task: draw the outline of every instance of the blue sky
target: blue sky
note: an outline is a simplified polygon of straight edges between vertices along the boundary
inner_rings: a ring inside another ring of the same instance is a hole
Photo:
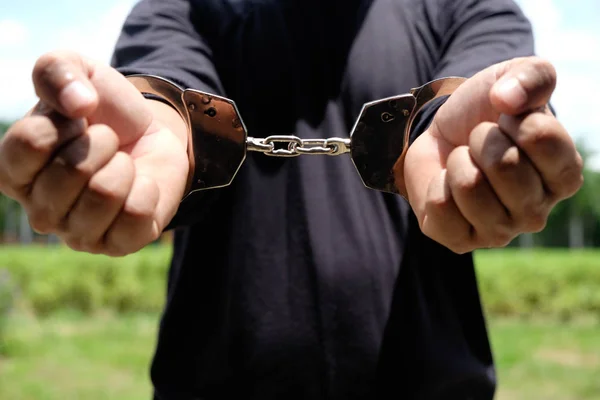
[[[47,51],[59,48],[74,49],[101,61],[108,61],[123,20],[136,0],[105,0],[101,1],[55,0],[51,2],[39,0],[21,0],[17,1],[3,1],[0,10],[0,119],[13,119],[19,117],[34,104],[36,100],[30,80],[31,69],[37,57]],[[558,86],[552,101],[557,110],[559,118],[573,136],[585,140],[592,148],[600,153],[600,23],[600,0],[517,0],[534,26],[537,53],[553,62],[558,72]],[[600,169],[600,156],[595,158],[592,164],[595,169]]]

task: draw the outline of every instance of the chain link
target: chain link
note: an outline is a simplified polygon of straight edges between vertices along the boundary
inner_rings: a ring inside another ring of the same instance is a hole
[[[247,150],[252,151],[261,152],[265,155],[279,157],[296,157],[302,155],[325,155],[336,156],[350,152],[351,138],[339,138],[335,137],[326,139],[302,139],[296,136],[288,135],[274,135],[264,138],[259,138],[247,137]],[[287,144],[287,148],[276,148],[275,143]]]

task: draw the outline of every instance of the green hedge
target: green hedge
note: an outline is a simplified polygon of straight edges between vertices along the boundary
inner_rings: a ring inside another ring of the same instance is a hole
[[[593,316],[600,321],[600,251],[543,249],[533,250],[481,250],[475,254],[479,284],[485,308],[489,314],[502,316],[547,317],[566,319],[579,316]]]
[[[0,293],[10,290],[17,306],[30,310],[41,316],[66,308],[89,313],[106,309],[118,312],[159,312],[164,304],[166,275],[171,253],[170,246],[151,246],[136,254],[122,258],[112,258],[78,253],[62,247],[11,247],[3,246],[0,251],[0,273],[10,285],[0,283]],[[583,251],[551,250],[519,251],[511,250],[480,251],[476,253],[477,274],[487,314],[508,316],[568,318],[576,316],[593,314],[600,319],[600,252]]]
[[[118,312],[157,312],[164,304],[166,276],[171,253],[170,247],[151,246],[138,253],[122,258],[113,258],[76,252],[64,247],[9,247],[3,246],[0,252],[0,271],[5,270],[16,288],[14,297],[17,304],[42,316],[61,309],[72,309],[88,313],[104,309],[108,309]]]

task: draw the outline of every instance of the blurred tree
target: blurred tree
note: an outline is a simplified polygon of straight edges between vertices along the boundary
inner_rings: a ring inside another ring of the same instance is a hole
[[[30,226],[26,215],[17,202],[2,195],[0,195],[0,232],[3,236],[3,241],[13,241],[17,239],[23,244],[27,244],[33,242],[34,234]],[[3,136],[12,124],[12,122],[6,121],[0,121],[0,139]]]
[[[0,121],[0,137],[4,136],[3,135],[8,129],[11,125],[13,123],[6,121]]]
[[[584,161],[584,183],[581,189],[572,197],[561,202],[553,209],[546,228],[543,232],[539,234],[541,244],[547,246],[567,246],[573,248],[578,248],[594,245],[594,239],[590,233],[594,232],[600,218],[600,172],[592,170],[589,166],[589,161],[594,153],[584,141],[578,141],[577,146]]]

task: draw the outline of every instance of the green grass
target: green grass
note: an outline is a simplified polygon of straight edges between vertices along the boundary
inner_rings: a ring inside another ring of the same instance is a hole
[[[120,316],[102,315],[91,317],[63,313],[41,320],[21,315],[11,317],[9,334],[4,349],[7,355],[0,359],[0,399],[23,400],[69,400],[74,399],[149,400],[151,389],[148,377],[148,368],[155,342],[157,316],[152,314]],[[493,320],[490,324],[493,346],[499,370],[500,388],[497,399],[502,400],[544,399],[549,400],[591,400],[600,398],[600,326],[592,323],[572,323],[568,325],[546,322],[529,323],[513,320]]]
[[[172,247],[166,246],[149,246],[138,253],[121,258],[112,258],[75,252],[64,247],[21,247],[3,246],[0,252],[0,325],[3,306],[3,292],[11,297],[23,308],[41,316],[68,308],[91,314],[99,311],[157,313],[161,311],[165,300],[165,283]],[[584,315],[595,317],[600,323],[600,250],[535,249],[531,250],[506,249],[478,251],[475,256],[480,288],[487,310],[491,315],[506,317],[540,317],[566,320]]]
[[[567,325],[556,323],[542,322],[530,323],[511,321],[491,321],[490,328],[495,357],[498,366],[499,384],[500,389],[497,398],[503,400],[543,399],[548,400],[600,400],[600,326],[596,324],[574,323]]]
[[[118,318],[107,316],[84,317],[75,315],[57,315],[41,321],[21,316],[11,318],[9,334],[5,344],[5,356],[0,358],[0,399],[23,400],[62,400],[81,399],[90,400],[111,399],[150,400],[151,390],[148,375],[148,368],[155,342],[156,316],[136,315]]]

